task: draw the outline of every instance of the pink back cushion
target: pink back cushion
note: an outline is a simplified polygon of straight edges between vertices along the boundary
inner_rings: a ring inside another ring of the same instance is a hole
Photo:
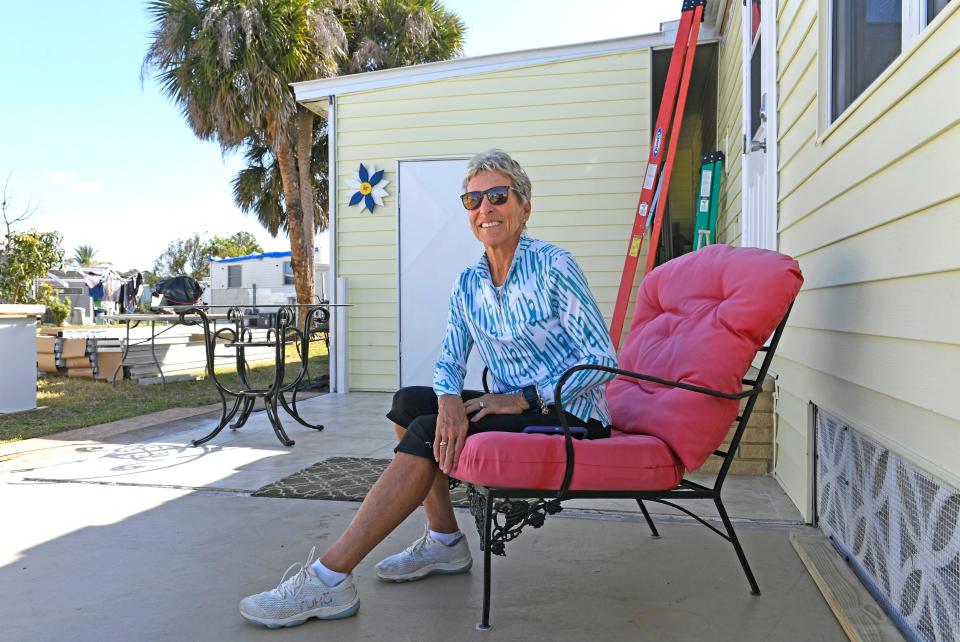
[[[735,394],[743,389],[741,382],[756,353],[786,314],[803,281],[797,261],[781,254],[761,249],[714,245],[672,260],[647,274],[639,290],[632,324],[619,358],[620,368]],[[618,377],[607,386],[614,427],[626,433],[655,435],[668,444],[689,471],[698,468],[721,443],[738,412],[738,402],[656,384]]]

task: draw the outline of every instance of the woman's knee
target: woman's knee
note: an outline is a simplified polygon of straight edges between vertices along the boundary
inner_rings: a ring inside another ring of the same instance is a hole
[[[402,388],[395,392],[392,402],[391,410],[388,417],[400,426],[407,425],[418,416],[435,412],[436,397],[431,388],[424,386],[411,386]]]
[[[436,421],[437,415],[429,415],[416,417],[408,426],[394,452],[404,452],[433,460],[433,443],[436,427]]]

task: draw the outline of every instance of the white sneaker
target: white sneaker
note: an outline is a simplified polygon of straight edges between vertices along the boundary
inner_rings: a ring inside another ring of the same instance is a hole
[[[336,587],[327,587],[309,567],[315,559],[313,548],[306,562],[302,564],[294,575],[287,577],[298,565],[294,564],[285,572],[280,584],[274,589],[244,598],[239,605],[240,614],[247,620],[270,628],[291,627],[302,624],[308,619],[314,617],[321,619],[338,619],[355,615],[359,608],[359,599],[350,574]]]
[[[454,574],[467,572],[472,567],[472,557],[465,537],[461,537],[455,544],[448,546],[431,537],[427,527],[423,536],[402,552],[386,558],[376,565],[376,573],[381,580],[394,582],[415,581],[432,574]]]

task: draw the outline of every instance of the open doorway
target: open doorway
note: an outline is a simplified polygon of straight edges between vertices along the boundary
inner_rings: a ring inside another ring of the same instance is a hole
[[[684,115],[680,129],[680,136],[674,162],[655,265],[659,265],[682,254],[692,251],[695,240],[695,224],[698,199],[701,157],[717,149],[717,108],[718,48],[716,42],[697,46]],[[673,47],[652,51],[652,94],[650,125],[653,130],[662,99],[669,64]]]

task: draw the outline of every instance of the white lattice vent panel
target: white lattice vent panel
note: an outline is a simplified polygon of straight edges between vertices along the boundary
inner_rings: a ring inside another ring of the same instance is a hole
[[[818,410],[816,424],[817,462],[816,471],[818,520],[821,528],[848,558],[872,591],[884,602],[891,616],[908,636],[920,640],[943,642],[960,640],[960,491],[914,466],[841,422]]]

